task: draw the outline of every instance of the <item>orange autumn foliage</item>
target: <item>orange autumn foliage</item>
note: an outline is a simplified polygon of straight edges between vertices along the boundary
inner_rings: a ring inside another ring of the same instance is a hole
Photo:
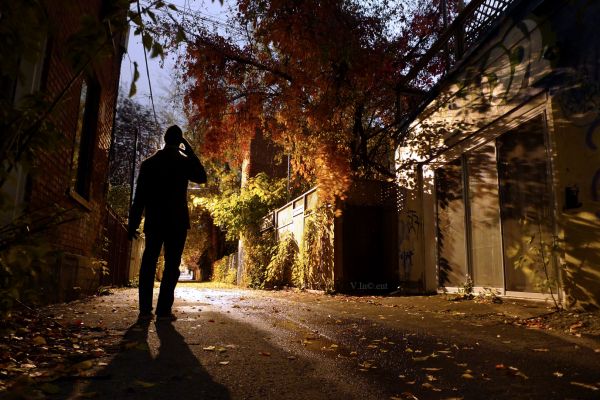
[[[402,76],[415,61],[415,56],[440,30],[439,0],[432,2],[420,1],[412,11],[401,7],[403,2],[324,0],[237,0],[237,13],[229,20],[228,31],[211,29],[197,21],[190,21],[184,28],[188,38],[187,51],[180,64],[183,69],[181,83],[184,89],[187,115],[192,126],[201,127],[203,154],[240,164],[255,133],[260,131],[291,155],[293,172],[320,186],[325,199],[332,202],[335,197],[342,197],[354,178],[390,178],[394,176],[393,157],[398,133],[395,129],[396,122],[408,111],[407,102],[399,89]],[[389,20],[397,21],[397,27],[390,26]],[[182,26],[172,26],[173,31],[182,30]],[[426,72],[422,79],[429,79]]]

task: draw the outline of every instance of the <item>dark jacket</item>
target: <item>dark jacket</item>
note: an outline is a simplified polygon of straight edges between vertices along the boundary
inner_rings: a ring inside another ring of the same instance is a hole
[[[198,158],[191,152],[186,155],[181,154],[179,149],[175,147],[166,147],[144,161],[141,165],[134,198],[129,217],[129,228],[131,233],[139,227],[144,209],[145,217],[144,232],[170,231],[190,228],[187,195],[188,181],[199,183],[206,183],[206,173]]]

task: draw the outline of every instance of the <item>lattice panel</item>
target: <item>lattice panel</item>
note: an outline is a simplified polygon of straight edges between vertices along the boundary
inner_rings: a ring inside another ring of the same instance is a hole
[[[490,26],[507,8],[514,0],[485,0],[475,11],[471,17],[465,22],[464,30],[465,34],[465,47],[467,48],[477,41],[479,38]]]

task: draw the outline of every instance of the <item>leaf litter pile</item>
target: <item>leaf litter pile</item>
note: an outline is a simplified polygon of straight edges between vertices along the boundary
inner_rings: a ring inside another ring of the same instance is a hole
[[[44,316],[31,310],[21,309],[2,322],[0,329],[0,398],[42,399],[59,391],[58,382],[62,380],[87,379],[97,379],[94,368],[104,366],[100,359],[110,353],[118,351],[111,336],[106,328],[100,325],[87,326],[79,319],[66,320],[58,316]]]

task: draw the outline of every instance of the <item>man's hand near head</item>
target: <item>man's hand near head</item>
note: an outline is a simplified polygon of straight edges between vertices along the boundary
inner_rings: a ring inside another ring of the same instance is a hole
[[[184,154],[189,155],[187,156],[194,155],[195,155],[189,143],[186,139],[182,137],[182,141],[181,142],[184,146],[184,151],[183,149]]]

